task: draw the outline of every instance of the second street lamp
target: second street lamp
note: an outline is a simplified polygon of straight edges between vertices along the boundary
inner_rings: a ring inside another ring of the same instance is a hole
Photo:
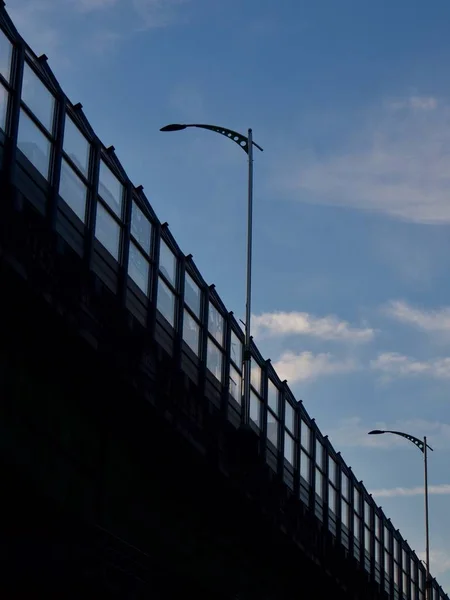
[[[241,147],[248,154],[248,196],[247,219],[247,245],[246,292],[245,340],[244,346],[243,365],[243,380],[244,386],[242,408],[242,419],[245,426],[249,425],[250,415],[250,389],[251,367],[251,355],[250,351],[251,339],[251,294],[252,272],[252,244],[253,222],[253,145],[261,151],[264,150],[252,140],[252,129],[248,129],[248,137],[229,129],[213,125],[201,124],[170,124],[160,129],[160,131],[167,132],[179,131],[192,127],[206,129],[225,136],[233,141]]]
[[[431,596],[430,592],[431,588],[430,571],[430,554],[429,531],[429,520],[428,497],[428,474],[427,453],[427,449],[434,450],[427,443],[427,439],[425,435],[423,439],[417,438],[409,434],[403,432],[388,430],[371,430],[368,435],[378,435],[387,433],[397,435],[406,438],[420,449],[424,456],[424,481],[425,503],[425,526],[426,548],[426,569],[425,592],[425,600],[431,600]]]

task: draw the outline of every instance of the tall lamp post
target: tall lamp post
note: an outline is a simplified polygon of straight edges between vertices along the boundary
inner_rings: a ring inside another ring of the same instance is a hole
[[[429,531],[429,519],[428,496],[428,474],[427,449],[434,450],[427,443],[427,439],[425,435],[423,440],[402,432],[387,430],[371,430],[368,435],[378,435],[388,433],[403,437],[410,441],[417,447],[420,449],[424,456],[424,481],[425,503],[425,524],[426,546],[426,569],[425,596],[426,600],[431,600],[431,595],[430,591],[431,587],[430,574],[430,554]]]
[[[250,339],[251,333],[250,325],[251,323],[251,294],[252,272],[252,244],[253,222],[253,146],[263,151],[261,147],[253,141],[252,134],[252,129],[248,129],[248,137],[229,129],[213,125],[201,124],[170,124],[160,129],[160,131],[167,132],[180,131],[192,127],[204,129],[226,136],[240,146],[248,154],[248,198],[247,221],[247,245],[246,292],[245,340],[244,348],[243,361],[243,379],[244,383],[243,404],[243,411],[242,416],[244,425],[249,425],[250,409],[250,389],[251,367]]]

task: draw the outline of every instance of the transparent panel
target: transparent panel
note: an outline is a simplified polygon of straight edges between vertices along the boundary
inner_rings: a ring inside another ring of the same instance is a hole
[[[310,459],[308,455],[304,452],[301,449],[300,456],[300,475],[309,483],[311,483],[311,470]]]
[[[410,576],[411,580],[416,580],[416,573],[415,562],[413,556],[411,556],[410,561]]]
[[[242,383],[241,374],[230,364],[230,394],[238,404],[241,404],[242,387]]]
[[[170,289],[159,276],[158,280],[157,307],[159,311],[172,326],[176,325],[175,324],[175,297]]]
[[[368,500],[364,500],[364,521],[367,526],[370,526],[371,524],[371,514],[372,512],[370,504],[366,501]]]
[[[186,271],[185,277],[185,281],[184,300],[185,302],[196,316],[200,318],[201,304],[201,291],[199,287],[195,282],[191,276]]]
[[[375,524],[375,535],[380,539],[381,539],[382,527],[382,525],[380,517],[376,512],[374,516]]]
[[[177,260],[175,256],[163,239],[161,237],[160,245],[159,266],[159,270],[174,287],[176,287],[177,264]]]
[[[81,172],[87,177],[89,168],[89,154],[90,146],[88,141],[68,115],[66,115],[63,145],[63,150]]]
[[[9,95],[7,91],[4,86],[0,84],[0,129],[6,131],[7,110],[8,108],[8,97]],[[1,46],[0,51],[1,53]]]
[[[402,582],[403,594],[406,595],[408,591],[408,587],[409,579],[407,574],[403,571],[402,574]]]
[[[272,413],[268,409],[267,414],[267,438],[274,446],[278,447],[278,440],[279,422]]]
[[[359,541],[360,539],[360,525],[361,521],[359,517],[355,514],[354,513],[353,528],[353,534],[355,539]]]
[[[255,390],[259,393],[261,393],[261,377],[262,375],[260,366],[258,364],[254,358],[252,358],[251,361],[251,383]]]
[[[411,582],[411,589],[411,600],[416,600],[416,586],[414,582]]]
[[[371,547],[371,534],[369,528],[365,527],[364,530],[364,546],[366,551],[370,553]]]
[[[384,527],[384,544],[385,548],[389,550],[390,548],[390,543],[391,535],[390,531],[386,525]]]
[[[10,79],[11,68],[12,50],[12,45],[4,32],[0,28],[0,73],[9,83]]]
[[[300,435],[301,445],[309,452],[310,452],[311,446],[311,432],[310,428],[307,424],[307,423],[302,420],[301,421],[301,430]]]
[[[350,488],[349,479],[347,475],[343,472],[341,472],[341,491],[342,497],[346,499],[346,500],[350,500]]]
[[[402,549],[402,563],[403,569],[407,570],[406,569],[408,564],[408,557],[407,553],[405,549]]]
[[[152,229],[150,221],[144,214],[137,204],[133,200],[132,204],[131,225],[131,234],[147,254],[150,254]]]
[[[394,562],[394,567],[393,574],[394,584],[398,586],[400,577],[399,578],[400,573],[399,569],[398,564]]]
[[[325,465],[325,449],[323,445],[318,438],[317,440],[316,438],[316,463],[320,468],[324,469]]]
[[[183,326],[183,339],[196,355],[200,354],[199,353],[199,340],[200,326],[185,308],[184,313]]]
[[[333,514],[337,514],[337,493],[335,489],[332,485],[328,484],[328,501],[329,509]]]
[[[250,419],[261,429],[262,415],[262,407],[261,402],[254,392],[251,390],[250,399]]]
[[[240,370],[242,369],[242,342],[233,330],[231,332],[231,345],[230,356],[233,361]]]
[[[335,460],[330,456],[329,455],[328,462],[329,478],[331,482],[335,485],[337,485],[338,479],[338,473],[337,464]]]
[[[22,99],[33,113],[49,132],[53,132],[54,111],[55,105],[55,98],[44,84],[25,61],[23,77]]]
[[[349,506],[348,504],[344,499],[341,504],[341,519],[342,523],[345,527],[349,528],[349,522],[350,524],[349,515]]]
[[[290,403],[287,401],[285,401],[285,426],[291,433],[295,433],[295,415],[294,410]]]
[[[393,542],[393,550],[394,560],[398,562],[399,562],[400,558],[400,544],[398,539],[394,537]]]
[[[223,355],[217,346],[213,343],[211,339],[208,339],[207,346],[207,367],[220,382],[222,382],[222,365]]]
[[[315,473],[315,491],[317,495],[321,498],[323,498],[323,491],[324,479],[322,474],[321,471],[316,468]]]
[[[295,443],[293,438],[286,431],[284,441],[284,456],[287,461],[292,465],[296,464],[295,463]]]
[[[120,242],[120,236],[121,232],[120,227],[113,217],[109,213],[99,202],[97,205],[97,214],[95,228],[95,235],[97,238],[116,260],[119,260]]]
[[[375,560],[377,564],[381,564],[381,545],[379,541],[375,540]]]
[[[279,413],[279,393],[278,389],[273,382],[269,378],[268,383],[268,405],[277,416]]]
[[[222,315],[214,305],[210,301],[209,305],[208,318],[208,331],[221,346],[223,345],[224,337],[224,319]]]
[[[128,274],[143,292],[146,295],[148,295],[149,285],[149,273],[150,267],[148,261],[142,253],[134,243],[130,241],[128,268]]]
[[[100,163],[99,181],[98,192],[102,199],[104,200],[117,216],[122,217],[124,187],[102,159]]]
[[[61,172],[59,188],[59,194],[68,205],[83,222],[85,222],[86,210],[87,188],[75,172],[64,159],[62,159],[61,168]]]
[[[385,552],[384,555],[384,569],[386,577],[389,577],[391,573],[390,562],[390,554],[387,552]]]
[[[46,137],[26,114],[22,109],[20,115],[18,138],[18,147],[25,155],[40,173],[48,180],[49,170],[51,150],[51,143]]]
[[[353,489],[354,495],[354,509],[356,513],[360,514],[361,511],[360,502],[361,495],[359,490],[356,486],[356,484],[355,484]]]

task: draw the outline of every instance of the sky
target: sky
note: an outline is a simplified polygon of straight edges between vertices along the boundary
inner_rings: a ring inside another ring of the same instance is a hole
[[[226,138],[199,129],[160,134],[159,127],[174,122],[212,123],[242,132],[252,126],[254,139],[265,151],[255,151],[254,229],[252,331],[259,349],[271,360],[320,427],[419,556],[424,554],[423,465],[421,453],[407,441],[393,436],[367,436],[372,428],[397,429],[422,438],[425,434],[434,450],[429,457],[431,551],[431,570],[448,594],[450,587],[450,277],[450,116],[449,39],[450,2],[441,0],[428,3],[417,0],[282,0],[8,0],[7,9],[21,33],[38,55],[44,53],[72,103],[81,102],[88,119],[106,146],[112,145],[134,184],[142,186],[162,222],[166,221],[184,253],[190,253],[208,283],[214,283],[227,308],[243,319],[245,306],[247,156]]]

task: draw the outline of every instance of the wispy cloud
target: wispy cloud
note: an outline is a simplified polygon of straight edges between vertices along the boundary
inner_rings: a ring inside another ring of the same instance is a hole
[[[321,377],[351,372],[357,369],[356,363],[352,359],[344,360],[338,360],[328,353],[314,354],[310,352],[303,352],[299,354],[290,351],[286,351],[273,366],[281,379],[287,379],[290,384],[300,381],[310,381]]]
[[[109,9],[115,5],[116,5],[122,0],[69,0],[69,2],[73,8],[82,12],[93,12],[93,11]]]
[[[371,369],[379,372],[388,377],[404,377],[425,376],[438,379],[450,379],[450,357],[437,358],[424,361],[414,359],[414,358],[395,352],[380,353],[377,358],[371,361],[370,365]]]
[[[426,310],[414,307],[404,301],[391,301],[384,309],[386,314],[400,322],[411,325],[422,331],[430,333],[435,333],[450,332],[450,307],[443,307],[432,310]]]
[[[437,99],[431,96],[419,96],[413,95],[408,98],[404,99],[400,99],[392,100],[386,103],[388,108],[395,110],[409,109],[416,110],[427,111],[436,109],[438,105]]]
[[[168,26],[173,22],[177,14],[176,10],[179,6],[188,2],[190,0],[130,0],[133,8],[140,20],[140,29],[148,29]]]
[[[360,328],[351,326],[347,321],[339,320],[336,316],[317,317],[305,312],[283,312],[279,312],[265,313],[253,316],[252,321],[255,336],[266,337],[293,335],[305,335],[324,340],[336,340],[352,342],[366,342],[372,340],[375,334],[374,330],[368,327],[364,327]]]
[[[371,492],[374,497],[394,497],[417,496],[422,496],[424,493],[424,489],[421,485],[417,487],[407,488],[400,487],[385,489],[372,490]],[[450,484],[441,484],[439,485],[429,485],[428,488],[429,494],[438,495],[450,495]]]
[[[431,97],[412,96],[396,103],[405,110],[375,109],[368,114],[366,124],[348,138],[341,140],[340,149],[325,156],[316,156],[307,149],[299,156],[296,162],[287,167],[277,165],[276,184],[299,201],[351,207],[356,209],[380,212],[400,219],[418,223],[450,223],[450,204],[448,200],[448,192],[450,180],[450,108]]]

